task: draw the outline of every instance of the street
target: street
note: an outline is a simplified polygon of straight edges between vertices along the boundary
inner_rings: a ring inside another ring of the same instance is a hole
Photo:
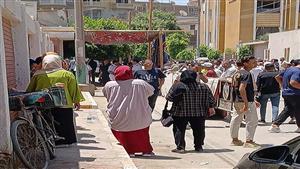
[[[175,148],[175,146],[172,131],[172,126],[168,128],[163,127],[158,119],[160,118],[162,109],[165,103],[165,99],[163,97],[159,97],[157,101],[156,107],[153,113],[153,122],[150,128],[150,133],[151,143],[154,149],[156,156],[154,157],[146,157],[138,156],[131,158],[138,169],[169,168],[190,168],[188,169],[197,168],[233,168],[233,167],[245,153],[252,152],[254,149],[240,147],[234,146],[230,146],[231,140],[229,132],[229,128],[225,127],[226,123],[221,120],[206,120],[206,135],[204,149],[204,153],[197,153],[193,152],[193,139],[192,130],[187,130],[186,137],[187,148],[186,146],[187,153],[183,154],[172,153],[171,150]],[[296,129],[296,125],[285,124],[281,126],[283,132],[279,133],[270,133],[267,131],[271,123],[266,124],[260,124],[258,125],[255,137],[255,141],[263,146],[277,145],[285,142],[286,141],[299,135],[299,134],[291,132]],[[105,112],[106,100],[102,95],[101,91],[97,90],[94,98],[98,105],[99,109],[103,112]],[[271,117],[271,106],[268,104],[267,113],[267,122],[270,122]],[[245,128],[240,128],[240,139],[244,140],[245,136]],[[282,107],[282,100],[281,102],[280,110]]]

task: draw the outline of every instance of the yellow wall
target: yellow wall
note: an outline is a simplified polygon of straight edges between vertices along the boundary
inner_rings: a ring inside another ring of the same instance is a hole
[[[225,25],[225,49],[228,48],[230,48],[235,49],[239,42],[240,23],[240,14],[241,0],[227,0],[226,3],[226,10],[225,15],[226,13],[225,20],[226,20]]]
[[[253,24],[254,16],[253,17],[254,9],[254,1],[252,0],[240,0],[241,2],[241,9],[240,7],[241,13],[241,18],[240,23],[241,21],[240,28],[240,41],[244,42],[248,42],[252,40],[253,40],[253,30],[254,22]]]
[[[226,4],[225,0],[221,0],[220,3],[220,8],[219,25],[219,42],[218,47],[221,52],[224,52],[225,35],[225,16],[226,8]]]

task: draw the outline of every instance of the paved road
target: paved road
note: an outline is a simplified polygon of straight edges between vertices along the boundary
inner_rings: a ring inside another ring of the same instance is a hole
[[[165,101],[164,97],[159,97],[157,103],[153,117],[154,120],[150,128],[151,143],[153,145],[156,156],[151,158],[137,157],[131,159],[139,169],[172,168],[190,168],[188,169],[197,168],[232,168],[245,153],[253,151],[254,149],[240,147],[230,146],[231,139],[229,133],[229,128],[226,128],[226,123],[221,120],[206,120],[206,135],[204,149],[205,149],[203,153],[193,153],[193,137],[191,129],[186,134],[187,150],[187,154],[180,154],[172,153],[171,150],[175,148],[172,132],[172,127],[168,128],[161,127],[160,121],[154,119],[159,119],[161,115],[161,111],[164,105]],[[299,135],[299,134],[291,132],[295,130],[297,126],[286,124],[282,126],[282,133],[270,133],[266,130],[269,128],[270,123],[266,125],[260,125],[257,129],[255,141],[264,146],[275,145],[283,143],[286,141]],[[101,92],[97,90],[95,99],[101,111],[105,111],[106,102],[105,98],[101,96]],[[245,129],[241,127],[240,134],[241,139],[245,138]],[[267,121],[270,121],[270,106],[268,106]]]

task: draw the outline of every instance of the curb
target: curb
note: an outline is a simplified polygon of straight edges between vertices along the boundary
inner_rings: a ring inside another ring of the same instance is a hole
[[[123,169],[137,169],[136,165],[133,162],[123,147],[121,149],[119,145],[115,144],[117,142],[114,136],[111,134],[108,135],[112,148],[113,146],[113,149],[119,149],[123,151],[119,154],[119,157],[122,157],[126,159],[122,159],[121,162],[123,166]],[[107,124],[108,123],[106,118],[103,112],[99,109],[97,111],[97,115],[100,122],[100,123],[105,124]],[[104,128],[102,129],[109,131],[111,133],[111,130],[108,125],[104,125]]]
[[[88,92],[82,92],[83,98],[84,96],[85,101],[81,102],[80,105],[81,103],[81,108],[84,109],[98,109],[98,105],[97,104],[94,100],[90,93]]]

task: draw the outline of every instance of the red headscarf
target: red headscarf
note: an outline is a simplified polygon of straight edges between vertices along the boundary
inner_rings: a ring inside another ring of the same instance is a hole
[[[114,73],[115,75],[115,80],[118,81],[122,81],[126,80],[133,79],[133,74],[131,68],[128,66],[121,66],[117,67]]]

